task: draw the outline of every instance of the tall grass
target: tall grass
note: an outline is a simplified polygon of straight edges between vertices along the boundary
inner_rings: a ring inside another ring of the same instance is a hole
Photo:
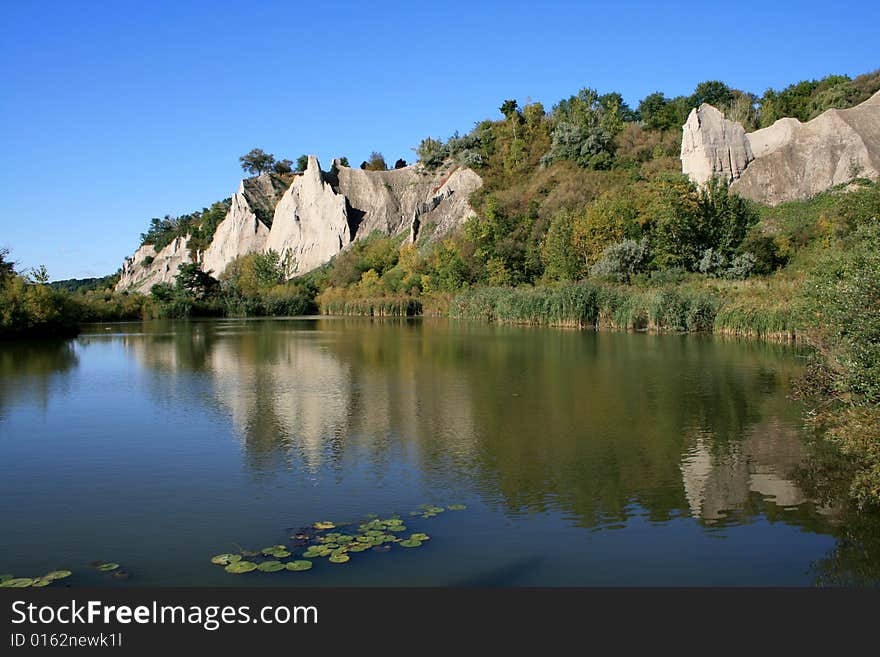
[[[401,317],[413,316],[422,314],[422,303],[420,299],[405,295],[364,297],[353,294],[347,291],[334,288],[329,288],[315,298],[320,312],[325,315],[374,316]]]
[[[464,292],[452,300],[449,307],[449,317],[464,319],[478,319],[494,322],[584,328],[606,328],[622,330],[687,331],[691,332],[712,331],[717,313],[722,304],[721,298],[703,292],[668,288],[650,289],[610,285],[585,281],[548,287],[526,288],[476,288]]]

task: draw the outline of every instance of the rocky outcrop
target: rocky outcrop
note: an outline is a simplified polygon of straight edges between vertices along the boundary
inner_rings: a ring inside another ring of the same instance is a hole
[[[681,151],[682,170],[698,185],[703,185],[713,176],[725,179],[729,183],[739,178],[754,157],[744,129],[740,124],[726,119],[721,111],[710,105],[704,103],[698,108],[692,110],[683,128]]]
[[[242,181],[224,219],[217,227],[212,240],[204,251],[191,256],[186,249],[189,237],[179,239],[157,254],[151,245],[143,245],[124,264],[118,290],[128,289],[146,293],[154,283],[173,282],[179,264],[195,261],[216,277],[223,273],[233,260],[248,253],[272,250],[292,258],[292,273],[303,274],[324,264],[354,241],[378,233],[386,236],[405,234],[411,241],[421,244],[440,237],[461,224],[473,213],[468,200],[471,193],[481,186],[482,180],[473,170],[454,166],[430,172],[417,165],[389,171],[370,171],[345,167],[335,160],[329,172],[322,172],[317,158],[310,156],[306,170],[301,174],[284,177],[266,174]]]
[[[176,238],[157,252],[153,245],[147,244],[137,249],[133,255],[125,260],[123,264],[119,281],[116,290],[129,290],[146,294],[155,283],[173,283],[180,265],[194,262],[188,248],[190,236]]]
[[[202,266],[205,271],[217,276],[223,272],[230,263],[238,257],[254,251],[262,251],[268,238],[273,214],[278,201],[284,192],[284,188],[279,178],[264,174],[255,178],[241,181],[238,192],[232,197],[230,208],[225,218],[217,227],[212,241],[203,254]]]
[[[315,156],[309,156],[306,171],[295,179],[277,205],[265,249],[293,258],[293,273],[305,273],[326,262],[350,243],[351,238],[345,197],[335,191],[329,183],[325,180]]]
[[[713,175],[731,182],[731,188],[747,198],[773,205],[781,202],[806,198],[857,177],[877,178],[880,174],[880,91],[868,100],[850,109],[832,109],[805,123],[792,118],[781,119],[768,128],[746,133],[740,125],[724,118],[723,114],[713,107],[705,104],[693,110],[684,126],[681,152],[682,170],[696,183],[702,185]]]

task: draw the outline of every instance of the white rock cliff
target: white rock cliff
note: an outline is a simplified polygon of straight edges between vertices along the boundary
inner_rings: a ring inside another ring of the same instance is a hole
[[[473,170],[454,167],[429,172],[417,166],[378,172],[344,167],[335,161],[329,172],[322,172],[318,160],[310,155],[306,170],[285,187],[280,177],[266,174],[242,181],[224,220],[218,225],[212,240],[204,252],[189,253],[187,246],[190,237],[179,238],[156,254],[152,245],[143,245],[125,261],[117,289],[147,293],[155,283],[172,283],[180,264],[194,262],[217,277],[239,256],[271,249],[283,255],[290,254],[295,265],[293,273],[302,274],[321,266],[353,242],[377,232],[383,235],[406,234],[411,241],[421,243],[439,238],[462,223],[473,213],[468,200],[470,194],[481,186],[482,180]]]
[[[714,107],[704,104],[691,112],[684,126],[681,151],[682,171],[700,186],[714,175],[731,182],[731,188],[747,198],[772,205],[787,201],[807,198],[836,185],[845,183],[857,177],[876,178],[880,175],[880,91],[869,99],[854,107],[842,110],[832,109],[805,123],[792,118],[780,119],[771,126],[747,134],[740,124],[728,120]]]

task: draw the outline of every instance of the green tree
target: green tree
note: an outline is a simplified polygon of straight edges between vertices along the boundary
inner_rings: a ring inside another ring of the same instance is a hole
[[[202,300],[213,296],[218,287],[218,281],[211,276],[209,272],[203,272],[197,263],[190,263],[186,264],[181,264],[178,268],[178,273],[175,277],[175,283],[176,291],[197,300]]]
[[[690,99],[692,107],[699,107],[702,103],[706,103],[721,109],[725,108],[733,99],[733,92],[727,85],[720,81],[714,80],[699,83]]]
[[[43,285],[48,285],[50,278],[47,269],[43,264],[30,272],[29,278],[34,284]]]
[[[369,160],[361,168],[372,171],[386,171],[388,167],[383,155],[379,152],[373,151],[370,156]]]
[[[259,175],[272,169],[275,164],[275,159],[273,155],[265,153],[262,149],[254,149],[239,158],[243,170],[254,175]]]
[[[299,172],[304,172],[307,168],[309,159],[308,155],[304,154],[298,157],[296,161],[296,170]],[[346,167],[347,165],[347,159],[346,161]]]
[[[293,162],[287,158],[283,160],[277,161],[274,165],[274,172],[278,174],[290,174],[293,170]]]
[[[0,248],[0,284],[1,284],[10,278],[15,275],[15,263],[9,260],[9,250],[5,248]]]
[[[569,212],[561,212],[554,217],[550,224],[542,246],[541,254],[544,267],[544,274],[547,279],[563,281],[578,279],[581,269],[581,262],[572,247],[573,217]]]

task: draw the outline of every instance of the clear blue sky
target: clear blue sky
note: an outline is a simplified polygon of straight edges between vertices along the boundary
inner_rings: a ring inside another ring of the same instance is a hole
[[[468,131],[478,119],[496,116],[504,98],[541,101],[546,107],[586,86],[620,92],[631,105],[657,89],[671,96],[691,92],[698,82],[712,78],[754,92],[832,73],[854,75],[880,68],[880,4],[876,0],[833,4],[815,2],[490,2],[446,0],[431,2],[265,2],[105,1],[27,2],[0,0],[4,24],[0,47],[0,175],[5,193],[0,208],[0,246],[10,247],[22,267],[46,264],[53,279],[102,275],[115,272],[153,216],[188,213],[234,193],[241,175],[237,157],[255,146],[291,160],[303,153],[316,153],[326,167],[333,156],[345,155],[356,164],[378,149],[390,160],[411,158],[420,138]]]

